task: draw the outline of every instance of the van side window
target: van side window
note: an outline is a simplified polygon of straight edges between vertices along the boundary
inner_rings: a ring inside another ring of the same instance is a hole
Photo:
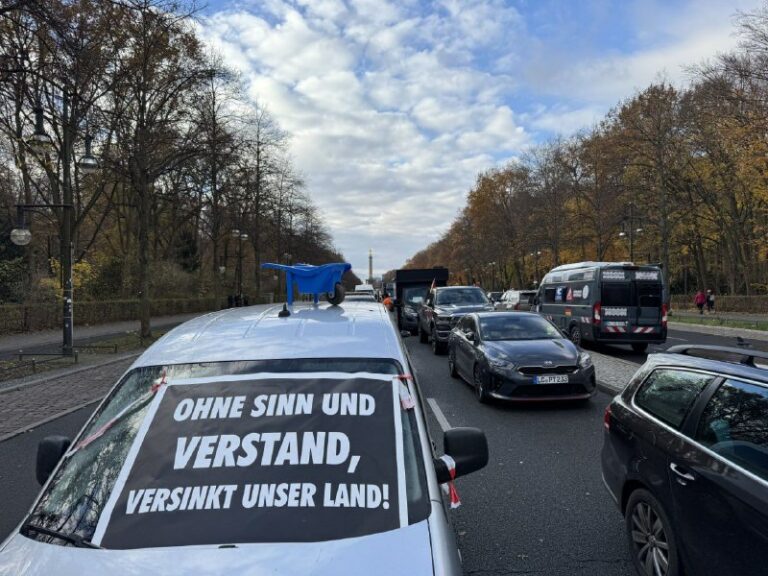
[[[653,372],[641,386],[634,398],[635,403],[641,408],[674,428],[679,430],[691,407],[702,390],[715,378],[711,375],[672,369],[661,369]]]
[[[724,458],[768,481],[768,388],[728,379],[718,389],[705,407],[697,428],[696,440]]]
[[[556,289],[553,285],[553,287],[546,287],[544,291],[544,303],[554,303],[556,295]]]

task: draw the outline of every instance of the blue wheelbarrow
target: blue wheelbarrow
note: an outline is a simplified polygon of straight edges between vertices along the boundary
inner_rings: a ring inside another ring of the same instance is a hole
[[[262,268],[285,271],[286,275],[287,305],[293,305],[293,287],[295,282],[300,294],[313,294],[315,305],[319,302],[319,293],[326,293],[327,301],[333,305],[339,305],[345,298],[345,290],[341,282],[343,274],[351,269],[351,263],[333,263],[316,266],[307,264],[287,265],[272,263],[263,263]]]

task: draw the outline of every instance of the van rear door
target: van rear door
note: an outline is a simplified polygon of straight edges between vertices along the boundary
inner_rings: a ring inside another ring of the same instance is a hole
[[[662,284],[659,282],[635,281],[635,289],[637,300],[637,320],[636,325],[640,327],[657,326],[661,325],[662,309]]]
[[[600,296],[602,321],[600,331],[608,333],[627,333],[629,326],[635,325],[637,315],[634,292],[634,283],[631,278],[630,273],[622,269],[603,269],[602,274],[602,280],[600,284],[601,292]]]

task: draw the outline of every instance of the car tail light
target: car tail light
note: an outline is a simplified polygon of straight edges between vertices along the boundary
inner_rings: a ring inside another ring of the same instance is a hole
[[[596,302],[593,306],[593,321],[594,325],[600,325],[601,321],[601,304],[600,302]]]
[[[668,317],[667,319],[668,313],[668,309],[666,304],[662,304],[662,308],[661,309],[662,313],[661,324],[662,322],[662,327],[667,327],[667,323]]]
[[[603,422],[604,426],[605,431],[610,431],[611,418],[612,414],[610,405],[608,405],[605,409]]]

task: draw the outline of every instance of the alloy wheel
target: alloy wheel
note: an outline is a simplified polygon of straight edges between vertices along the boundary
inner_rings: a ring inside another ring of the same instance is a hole
[[[663,521],[651,505],[643,501],[636,503],[632,511],[631,522],[631,536],[639,566],[643,569],[645,576],[667,576],[669,568],[669,544]]]
[[[485,387],[481,365],[475,365],[473,372],[473,382],[477,399],[482,403],[488,402],[489,398],[487,391]]]
[[[450,376],[454,378],[459,377],[457,372],[456,367],[455,348],[449,346],[448,363],[449,372]]]
[[[573,326],[570,331],[569,335],[571,340],[576,346],[580,346],[582,338],[581,328],[577,326]]]

